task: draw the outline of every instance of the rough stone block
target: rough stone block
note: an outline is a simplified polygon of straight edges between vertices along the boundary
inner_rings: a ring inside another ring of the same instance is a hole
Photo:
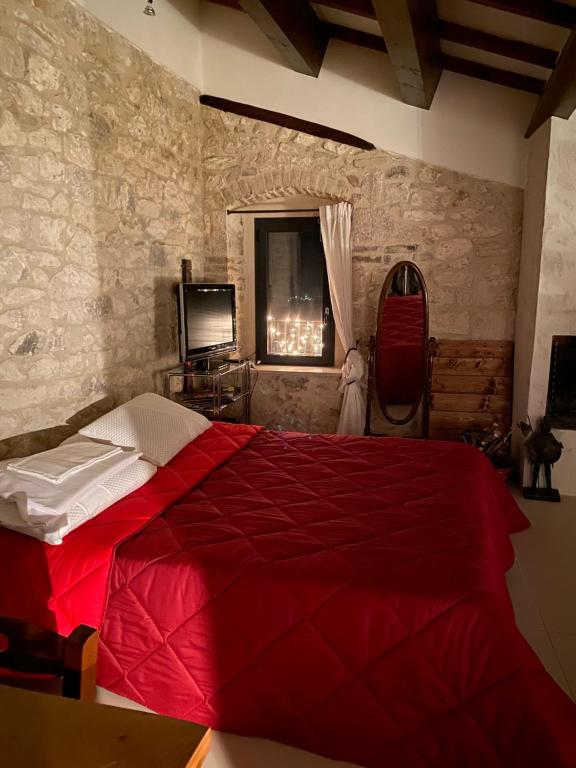
[[[13,174],[13,170],[15,165],[15,160],[12,159],[12,157],[4,152],[0,151],[0,181],[5,182],[10,182]]]
[[[14,288],[6,292],[3,297],[4,304],[6,307],[19,306],[26,306],[41,299],[45,296],[44,292],[41,290],[23,287]]]
[[[32,236],[38,247],[57,252],[63,250],[68,238],[68,223],[65,219],[49,216],[37,216],[32,218],[31,227]]]
[[[27,140],[26,132],[23,129],[12,113],[5,109],[0,117],[0,146],[7,147],[21,147],[25,145]]]
[[[42,331],[34,330],[35,331],[30,331],[16,339],[8,348],[8,355],[25,356],[29,356],[38,354],[42,351],[45,339],[45,335]]]
[[[446,215],[444,211],[434,211],[422,209],[409,209],[404,211],[403,218],[408,221],[421,222],[434,222],[443,221]]]
[[[52,127],[59,132],[66,132],[70,131],[73,125],[73,119],[71,111],[59,104],[52,104]]]
[[[39,91],[57,91],[60,83],[60,72],[57,68],[53,66],[42,56],[34,53],[30,54],[28,67],[30,83],[34,87]]]
[[[24,46],[34,51],[47,59],[53,59],[55,51],[54,45],[47,40],[42,35],[26,24],[19,24],[17,32],[17,40]]]
[[[28,135],[28,144],[32,147],[47,150],[54,152],[60,152],[62,147],[61,139],[59,135],[54,133],[51,129],[45,128],[41,128],[35,131],[31,131]]]
[[[94,148],[88,139],[84,137],[72,134],[66,134],[64,142],[64,155],[68,161],[87,170],[95,170],[96,166],[94,155]]]
[[[393,230],[394,223],[387,208],[360,209],[355,211],[354,220],[354,226],[352,231],[353,247],[382,245],[389,240]]]
[[[19,201],[19,195],[17,190],[15,190],[9,182],[0,182],[0,208],[13,208],[18,207]]]
[[[7,249],[0,254],[0,284],[5,287],[7,285],[15,284],[27,279],[29,271],[23,258],[19,255],[17,251],[12,249]]]
[[[45,115],[45,103],[35,91],[29,86],[21,82],[13,82],[9,84],[9,89],[13,99],[18,108],[29,115],[37,118]]]
[[[442,260],[460,259],[464,256],[469,256],[473,251],[473,244],[471,240],[461,238],[438,243],[435,250],[435,255],[437,259]]]
[[[51,204],[51,212],[58,216],[64,217],[68,217],[70,212],[70,207],[68,199],[63,193],[59,193],[54,199]]]
[[[23,52],[21,46],[15,41],[3,36],[0,40],[0,72],[11,78],[16,78],[23,77],[25,70],[25,61]]]
[[[21,211],[11,210],[0,210],[0,242],[4,240],[10,243],[16,243],[20,242],[24,239],[27,223],[27,219]]]
[[[49,201],[44,198],[26,193],[23,195],[22,202],[22,207],[24,210],[37,211],[46,213],[51,211],[51,207]]]

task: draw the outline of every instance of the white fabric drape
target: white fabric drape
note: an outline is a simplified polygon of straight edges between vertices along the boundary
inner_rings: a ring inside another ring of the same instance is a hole
[[[321,231],[326,261],[330,292],[336,330],[344,348],[347,353],[345,362],[342,368],[342,376],[339,389],[343,392],[342,406],[337,430],[339,434],[363,435],[365,409],[364,360],[356,348],[352,322],[353,313],[352,300],[352,257],[351,240],[352,206],[348,203],[340,203],[335,205],[320,207]]]

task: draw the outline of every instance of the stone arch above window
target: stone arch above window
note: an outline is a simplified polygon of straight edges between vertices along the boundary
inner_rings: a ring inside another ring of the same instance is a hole
[[[251,176],[245,176],[225,186],[213,200],[217,205],[222,206],[229,210],[245,206],[272,201],[279,198],[286,198],[305,195],[332,200],[333,202],[352,201],[352,188],[345,178],[335,178],[321,173],[299,169],[284,169]]]

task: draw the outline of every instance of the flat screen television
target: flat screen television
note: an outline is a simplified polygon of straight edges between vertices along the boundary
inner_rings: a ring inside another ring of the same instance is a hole
[[[212,357],[221,353],[237,351],[235,289],[234,284],[186,283],[181,283],[179,287],[179,313],[180,353],[182,362]]]

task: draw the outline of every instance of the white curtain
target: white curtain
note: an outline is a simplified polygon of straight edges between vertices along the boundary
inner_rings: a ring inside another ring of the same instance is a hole
[[[336,330],[346,352],[346,359],[342,368],[342,376],[339,389],[344,393],[337,432],[341,434],[363,435],[365,415],[365,386],[363,379],[365,366],[362,356],[357,352],[352,322],[353,315],[352,298],[352,257],[351,240],[352,206],[348,203],[340,203],[335,205],[320,207],[321,230],[325,254],[331,299]]]

